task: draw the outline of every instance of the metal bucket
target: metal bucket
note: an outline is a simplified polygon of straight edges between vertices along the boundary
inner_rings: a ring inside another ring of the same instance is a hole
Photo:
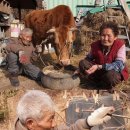
[[[43,71],[45,75],[41,80],[43,86],[51,89],[60,90],[66,90],[71,89],[75,87],[79,86],[80,82],[80,79],[78,77],[74,79],[73,79],[71,74],[67,73],[60,72],[56,71],[50,71],[49,73],[45,73],[45,71],[46,67]],[[54,67],[50,66],[47,68],[51,69]]]

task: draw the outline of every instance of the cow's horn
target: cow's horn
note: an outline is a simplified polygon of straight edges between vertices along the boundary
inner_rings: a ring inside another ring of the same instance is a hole
[[[52,28],[48,30],[47,33],[50,33],[55,32],[55,28]]]
[[[78,29],[74,27],[70,28],[70,31],[77,31]]]

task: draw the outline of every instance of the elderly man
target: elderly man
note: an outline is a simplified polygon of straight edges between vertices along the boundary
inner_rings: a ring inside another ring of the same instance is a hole
[[[84,129],[88,130],[92,127],[96,125],[99,125],[104,123],[111,119],[111,117],[107,114],[111,114],[114,110],[114,108],[112,107],[103,107],[99,108],[92,113],[91,114],[87,119],[81,119],[77,120],[75,124],[74,124],[69,127],[65,125],[63,125],[57,126],[55,120],[55,107],[54,103],[50,97],[45,93],[41,91],[37,90],[30,90],[22,97],[18,103],[17,109],[17,113],[18,119],[15,124],[15,130],[86,130]]]
[[[26,28],[21,31],[18,39],[10,39],[9,43],[7,45],[6,49],[8,53],[7,56],[7,67],[9,74],[9,78],[12,86],[19,86],[19,82],[18,77],[19,74],[23,73],[31,78],[35,80],[40,80],[40,79],[43,74],[38,67],[37,67],[31,63],[32,58],[37,55],[37,53],[33,46],[31,40],[32,42],[32,36],[33,32],[30,28]]]

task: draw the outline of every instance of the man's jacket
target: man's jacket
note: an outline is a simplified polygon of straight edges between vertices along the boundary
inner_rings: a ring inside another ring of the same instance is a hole
[[[24,52],[24,54],[27,58],[27,63],[31,63],[31,59],[33,55],[33,53],[35,50],[35,49],[30,41],[30,44],[27,46],[23,45],[22,40],[20,39],[10,39],[9,43],[7,45],[6,49],[8,53],[12,52],[18,55],[19,55],[19,52],[22,51]]]
[[[86,119],[80,119],[78,120],[74,123],[74,124],[69,127],[65,125],[60,125],[55,127],[49,130],[89,130],[88,125],[87,127]],[[23,126],[19,120],[18,118],[17,121],[16,121],[14,130],[28,130],[24,125]]]

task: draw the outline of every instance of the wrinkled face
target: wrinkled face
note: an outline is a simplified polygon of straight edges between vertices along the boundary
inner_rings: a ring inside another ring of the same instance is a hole
[[[112,30],[113,29],[107,28],[103,30],[100,37],[102,42],[101,41],[102,45],[107,46],[108,46],[108,47],[113,45],[114,42],[117,38],[114,34]]]
[[[21,39],[23,43],[25,46],[30,45],[30,43],[32,40],[32,35],[24,34],[21,36]]]
[[[60,62],[64,65],[69,65],[70,63],[70,58],[73,41],[75,40],[75,32],[71,30],[69,30],[71,29],[65,26],[60,26],[62,27],[55,28],[54,30],[52,28],[51,33],[52,31],[53,30],[54,34],[54,43],[55,41],[54,45],[56,53]]]
[[[26,127],[30,130],[50,130],[56,126],[56,123],[54,118],[55,116],[55,112],[46,112],[46,115],[40,119],[38,120],[31,119],[30,122],[28,119],[27,126]]]

